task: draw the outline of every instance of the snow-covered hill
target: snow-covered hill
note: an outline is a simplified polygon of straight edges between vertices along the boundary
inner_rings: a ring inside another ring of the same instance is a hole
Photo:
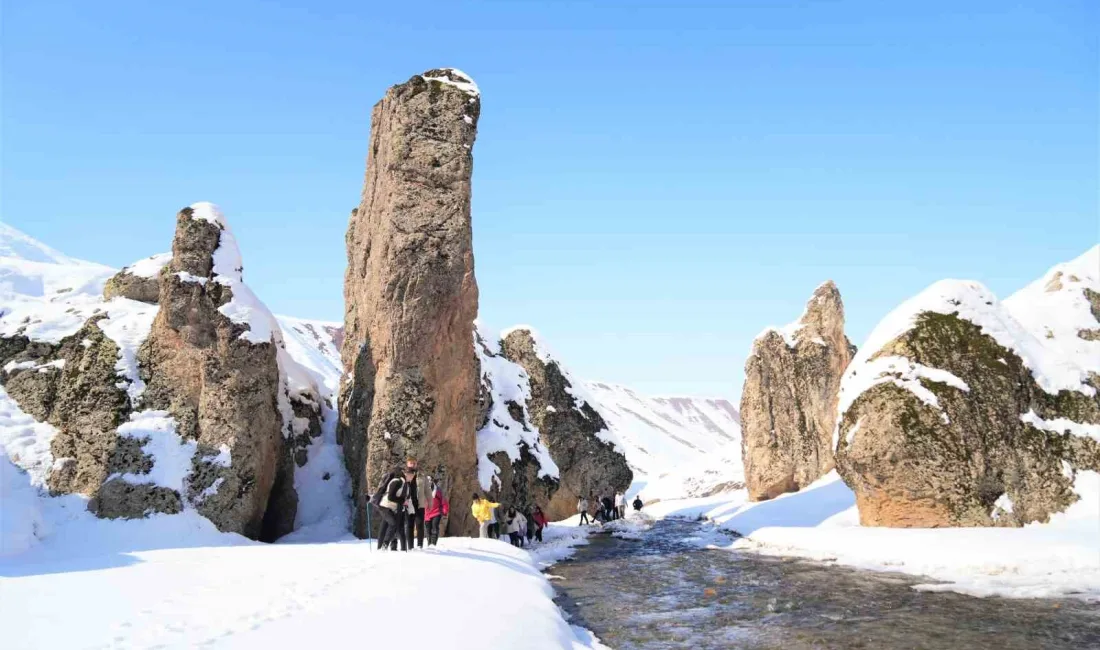
[[[741,460],[741,431],[737,408],[726,399],[689,397],[652,397],[642,395],[627,387],[601,382],[587,382],[588,394],[605,420],[636,475],[632,493],[641,493],[646,501],[706,495],[739,486],[743,479]]]

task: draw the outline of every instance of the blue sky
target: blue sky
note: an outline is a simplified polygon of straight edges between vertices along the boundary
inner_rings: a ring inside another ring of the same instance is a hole
[[[849,336],[857,343],[897,303],[944,276],[980,279],[1003,297],[1055,263],[1077,256],[1098,239],[1098,126],[1100,2],[513,2],[65,2],[8,0],[2,14],[2,219],[70,255],[119,266],[169,247],[176,210],[200,199],[220,203],[243,248],[246,279],[276,312],[340,321],[347,218],[361,191],[371,108],[388,87],[431,67],[458,66],[476,79],[484,95],[474,174],[475,255],[482,319],[496,328],[533,323],[579,376],[629,384],[646,392],[738,396],[750,340],[764,327],[796,319],[813,289],[827,278],[836,281],[846,302]]]

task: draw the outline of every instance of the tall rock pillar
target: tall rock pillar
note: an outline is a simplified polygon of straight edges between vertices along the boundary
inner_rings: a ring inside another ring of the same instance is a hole
[[[752,500],[764,500],[805,487],[834,468],[832,441],[841,377],[856,352],[844,333],[844,312],[840,294],[833,282],[828,281],[816,289],[799,321],[780,329],[769,329],[757,337],[745,368],[746,378],[741,399],[742,453],[747,489]]]
[[[472,250],[471,203],[472,151],[481,101],[474,81],[455,69],[434,69],[391,88],[373,109],[366,175],[360,204],[352,213],[346,240],[348,263],[345,280],[345,338],[341,352],[346,375],[341,393],[339,435],[353,483],[356,535],[366,535],[365,514],[370,495],[385,472],[409,456],[417,457],[423,470],[444,476],[452,505],[448,534],[472,533],[476,528],[469,509],[472,493],[478,488],[476,444],[479,368],[473,345],[478,296]]]

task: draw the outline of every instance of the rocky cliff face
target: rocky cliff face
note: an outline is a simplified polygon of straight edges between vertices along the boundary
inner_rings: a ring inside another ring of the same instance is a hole
[[[469,510],[471,495],[478,486],[475,430],[478,424],[479,371],[472,343],[478,293],[474,276],[470,209],[472,154],[481,102],[474,82],[457,70],[432,70],[391,88],[373,109],[366,175],[361,204],[353,211],[347,236],[348,266],[345,282],[345,338],[341,349],[345,375],[341,396],[339,433],[353,484],[357,535],[366,534],[363,517],[368,497],[384,473],[408,456],[418,457],[422,467],[445,475],[450,486],[452,509],[449,534],[472,533],[476,528]]]
[[[561,519],[575,514],[576,498],[594,491],[597,496],[604,496],[610,491],[626,491],[633,479],[633,474],[623,454],[610,442],[604,439],[608,433],[606,424],[597,410],[583,397],[584,389],[569,378],[558,363],[541,348],[532,332],[526,329],[515,329],[505,335],[501,342],[502,356],[525,369],[530,385],[530,396],[526,404],[530,420],[540,433],[540,437],[559,472],[560,486],[545,509],[550,519]]]
[[[1044,282],[1034,291],[1025,290],[1003,305],[978,282],[941,281],[901,306],[878,326],[845,375],[842,386],[836,442],[838,468],[846,483],[854,490],[863,525],[906,527],[969,526],[1017,526],[1047,519],[1079,499],[1072,487],[1080,470],[1100,470],[1100,349],[1090,348],[1089,332],[1100,326],[1087,295],[1100,289],[1100,258],[1094,254],[1074,276],[1077,282]]]
[[[742,454],[746,484],[751,500],[769,499],[806,486],[833,468],[832,438],[840,379],[856,351],[844,334],[844,310],[839,291],[830,280],[816,289],[799,321],[780,330],[770,329],[757,337],[745,368],[746,378],[741,399]]]
[[[532,393],[527,373],[521,366],[506,359],[500,352],[499,342],[491,346],[478,332],[475,343],[482,375],[480,403],[482,407],[477,436],[478,465],[480,486],[496,502],[528,511],[536,504],[545,510],[559,487],[559,470],[547,450],[538,427],[532,421],[528,406]]]

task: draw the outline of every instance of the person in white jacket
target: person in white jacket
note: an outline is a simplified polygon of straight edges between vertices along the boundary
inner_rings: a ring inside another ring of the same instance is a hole
[[[588,501],[582,497],[578,499],[577,510],[580,515],[579,525],[589,524],[590,522],[588,516]]]
[[[614,504],[616,511],[616,518],[624,518],[626,509],[625,495],[620,492],[616,492],[614,499]]]
[[[519,547],[523,545],[523,538],[520,532],[526,529],[526,519],[522,513],[518,512],[513,508],[510,508],[507,517],[507,531],[511,542],[513,546]]]

